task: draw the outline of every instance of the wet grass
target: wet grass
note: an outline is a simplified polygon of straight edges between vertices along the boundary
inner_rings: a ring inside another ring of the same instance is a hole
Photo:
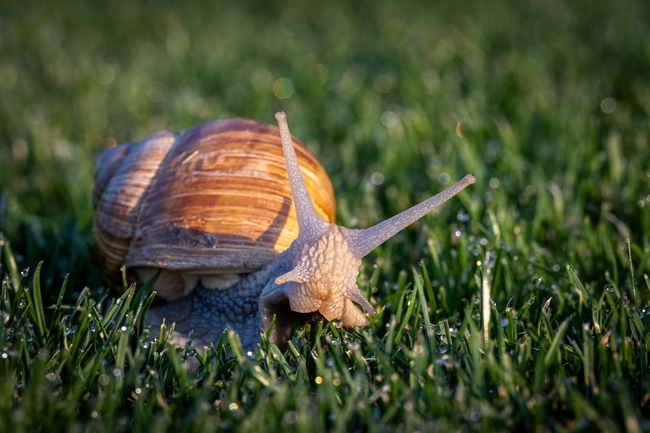
[[[161,430],[314,431],[450,430],[649,431],[650,291],[650,93],[649,10],[643,2],[563,2],[554,0],[514,6],[495,1],[400,5],[390,2],[212,5],[189,2],[182,8],[167,2],[43,2],[31,9],[0,5],[0,261],[2,276],[0,315],[0,431],[94,431]],[[379,311],[366,329],[345,330],[334,324],[311,324],[297,331],[286,353],[264,340],[255,352],[244,353],[235,335],[226,334],[210,348],[175,347],[166,341],[171,329],[145,329],[139,326],[153,297],[131,287],[119,300],[108,294],[92,259],[91,198],[94,159],[105,146],[142,138],[161,129],[183,129],[205,120],[235,115],[272,123],[276,110],[286,110],[293,131],[316,153],[331,176],[337,194],[339,223],[357,228],[372,225],[441,189],[470,171],[479,181],[450,203],[375,251],[363,264],[359,284]]]

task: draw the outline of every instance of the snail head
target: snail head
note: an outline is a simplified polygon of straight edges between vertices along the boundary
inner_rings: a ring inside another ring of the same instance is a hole
[[[469,174],[451,187],[399,214],[372,227],[360,230],[350,229],[326,222],[315,211],[299,167],[289,130],[285,113],[279,111],[275,116],[279,124],[284,154],[299,227],[299,235],[292,245],[292,269],[275,279],[275,289],[266,293],[273,293],[276,299],[282,295],[288,299],[291,310],[301,313],[319,312],[326,320],[341,319],[343,326],[364,326],[368,324],[367,316],[354,304],[360,305],[371,315],[376,315],[376,310],[362,294],[356,283],[362,258],[397,233],[439,206],[476,181],[475,177]],[[264,317],[265,308],[263,304],[267,298],[263,292],[260,307],[266,328],[268,319]]]

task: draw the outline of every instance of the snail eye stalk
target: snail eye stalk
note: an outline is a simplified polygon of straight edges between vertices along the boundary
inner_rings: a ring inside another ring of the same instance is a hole
[[[313,204],[301,173],[288,126],[285,112],[278,112],[275,116],[278,122],[280,131],[283,150],[294,203],[296,210],[300,236],[304,236],[311,240],[315,240],[321,237],[327,230],[329,223],[325,222],[315,211]]]

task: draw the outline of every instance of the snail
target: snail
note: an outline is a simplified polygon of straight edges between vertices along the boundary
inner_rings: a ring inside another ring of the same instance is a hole
[[[345,327],[368,325],[368,319],[358,306],[373,316],[377,312],[356,285],[362,258],[397,233],[475,182],[475,177],[469,174],[448,189],[385,221],[367,229],[349,229],[335,224],[335,201],[332,186],[324,169],[302,144],[290,136],[285,113],[280,112],[276,114],[279,128],[244,119],[226,119],[201,124],[181,133],[161,132],[136,143],[130,143],[105,150],[97,161],[93,199],[95,211],[93,229],[99,265],[110,287],[122,288],[121,266],[126,266],[128,280],[142,283],[157,275],[154,288],[165,303],[152,306],[146,317],[147,325],[176,324],[173,341],[182,345],[191,337],[196,347],[218,340],[226,328],[238,333],[244,349],[254,347],[273,323],[270,339],[281,345],[292,337],[296,323],[318,316],[330,321],[338,318]]]

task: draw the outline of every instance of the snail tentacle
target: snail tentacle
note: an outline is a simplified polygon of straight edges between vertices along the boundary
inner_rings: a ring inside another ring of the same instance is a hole
[[[279,112],[275,114],[279,125],[283,150],[294,203],[296,211],[300,234],[312,240],[319,238],[325,233],[329,224],[322,219],[316,212],[303,178],[293,145],[286,118],[285,112]]]
[[[350,248],[355,257],[359,258],[363,258],[380,245],[408,226],[421,218],[429,212],[435,209],[456,195],[468,186],[476,182],[476,178],[471,174],[467,174],[464,178],[447,189],[432,197],[370,228],[359,230],[349,230],[350,242],[349,240]]]

